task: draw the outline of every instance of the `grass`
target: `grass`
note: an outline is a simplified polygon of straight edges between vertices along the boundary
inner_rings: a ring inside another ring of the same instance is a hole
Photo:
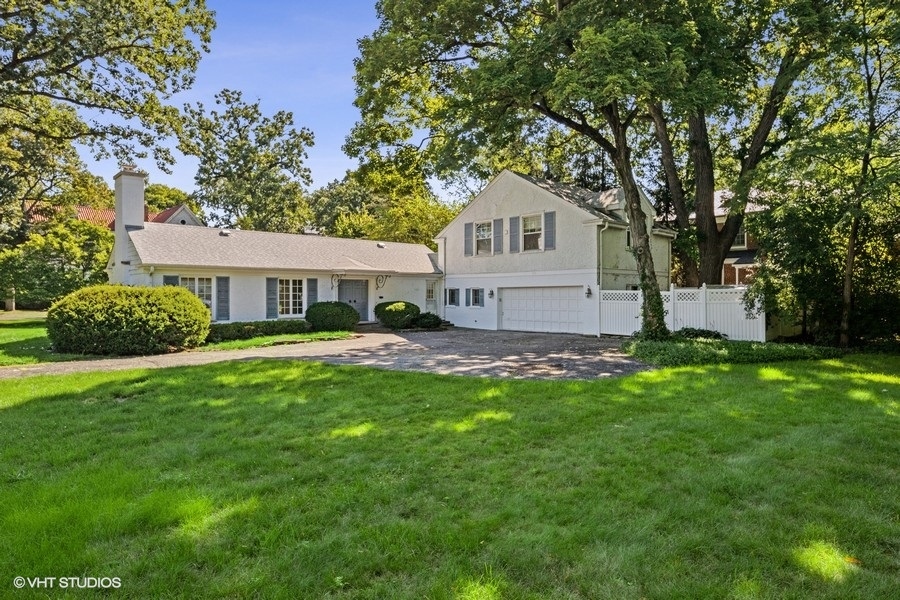
[[[0,407],[0,585],[10,590],[13,577],[66,576],[120,577],[116,597],[253,598],[685,598],[888,598],[900,588],[900,426],[900,357],[855,355],[838,360],[668,369],[597,382],[551,382],[475,379],[279,361],[221,363],[202,367],[4,380]],[[44,597],[48,594],[23,590],[14,597]],[[107,597],[103,592],[79,591],[78,597]]]
[[[264,336],[243,340],[232,340],[207,344],[197,349],[203,351],[232,350],[280,345],[349,339],[355,335],[353,332],[342,332],[313,332],[298,334],[287,334]]]
[[[0,320],[0,367],[7,366],[76,360],[86,358],[81,355],[56,353],[51,350],[51,344],[47,336],[44,319],[22,319],[5,321]],[[245,340],[237,340],[213,343],[200,347],[201,351],[232,350],[263,347],[284,344],[305,343],[317,341],[348,339],[355,334],[349,332],[313,332],[301,334],[287,334],[257,337]]]
[[[623,347],[626,353],[641,361],[655,366],[664,367],[696,365],[765,363],[799,360],[834,358],[841,356],[842,351],[836,348],[798,344],[768,342],[734,341],[702,338],[696,339],[674,338],[666,341],[632,340],[625,343]]]
[[[23,365],[45,362],[54,362],[76,360],[80,356],[68,354],[59,354],[52,352],[50,342],[47,336],[44,319],[24,319],[20,320],[0,320],[0,366]]]

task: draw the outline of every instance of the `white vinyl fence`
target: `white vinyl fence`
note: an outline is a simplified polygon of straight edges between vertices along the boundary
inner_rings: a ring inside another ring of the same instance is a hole
[[[765,315],[761,310],[748,318],[742,300],[747,287],[704,287],[700,288],[677,288],[673,286],[670,291],[662,293],[668,327],[673,331],[688,327],[714,330],[724,334],[731,340],[766,341]],[[641,328],[642,293],[638,291],[614,290],[600,290],[600,330],[602,334],[621,335],[630,335]]]

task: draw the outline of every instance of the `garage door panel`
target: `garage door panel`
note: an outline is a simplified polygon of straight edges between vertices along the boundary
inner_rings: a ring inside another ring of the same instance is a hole
[[[581,307],[582,290],[580,286],[560,287],[500,288],[500,329],[526,331],[581,333],[583,317]]]

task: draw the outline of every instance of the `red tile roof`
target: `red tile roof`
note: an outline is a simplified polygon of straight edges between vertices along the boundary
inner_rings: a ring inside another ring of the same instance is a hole
[[[78,205],[73,207],[75,216],[78,220],[90,222],[94,224],[107,227],[112,230],[115,225],[115,210],[111,208],[96,208],[88,206]],[[158,213],[145,213],[145,221],[152,222],[164,223],[184,205],[177,205]],[[37,214],[32,216],[32,222],[42,222],[47,221],[47,216]]]

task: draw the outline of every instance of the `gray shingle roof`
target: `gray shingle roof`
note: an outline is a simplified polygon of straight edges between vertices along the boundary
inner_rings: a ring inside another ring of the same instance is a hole
[[[623,193],[620,187],[600,192],[596,192],[573,185],[560,183],[519,173],[512,172],[517,176],[535,185],[597,217],[603,218],[625,224],[625,219],[608,208],[618,203],[622,200]]]
[[[213,228],[153,223],[145,223],[144,228],[128,231],[142,264],[160,266],[236,268],[279,270],[346,271],[404,274],[434,274],[439,273],[430,255],[432,250],[423,245],[348,239],[319,236],[233,230],[227,235],[222,235],[223,230]]]

